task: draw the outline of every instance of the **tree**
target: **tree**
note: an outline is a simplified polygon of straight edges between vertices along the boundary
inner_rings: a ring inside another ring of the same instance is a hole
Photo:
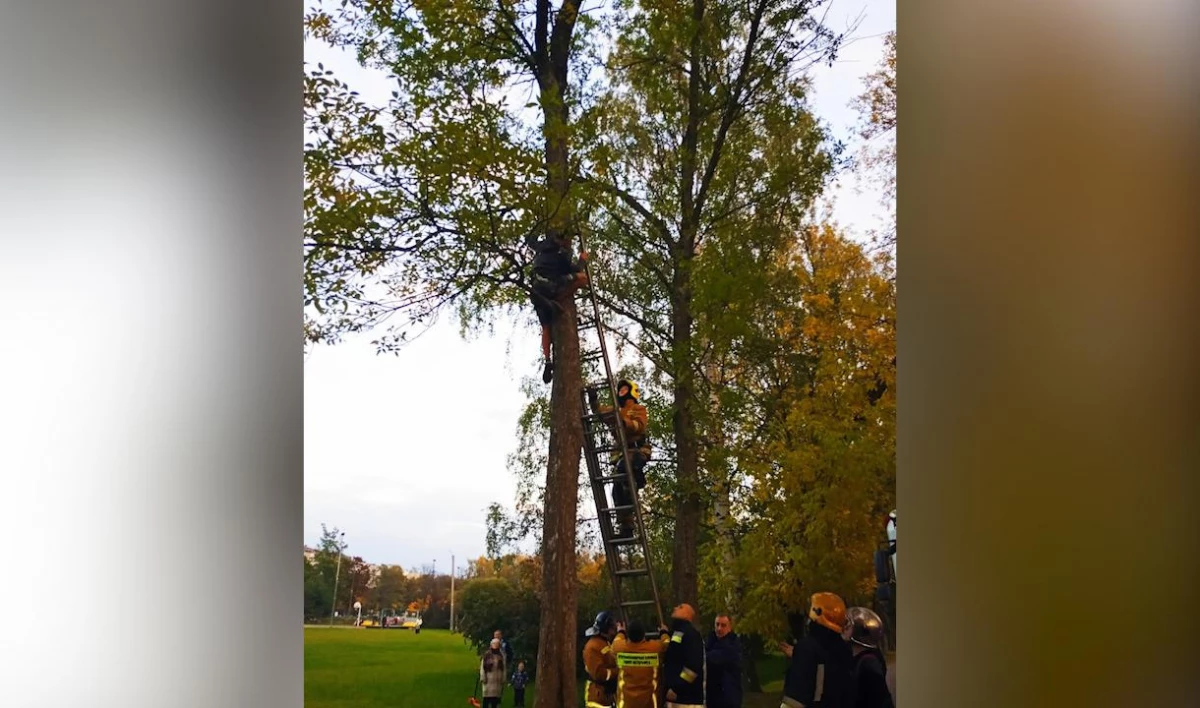
[[[374,610],[381,610],[388,609],[397,610],[401,609],[410,596],[410,585],[402,567],[393,565],[384,565],[379,567],[379,572],[366,604]]]
[[[306,335],[309,342],[337,341],[343,333],[367,330],[400,315],[377,342],[382,351],[398,346],[417,328],[452,306],[464,326],[481,325],[487,312],[521,303],[529,292],[522,271],[528,256],[522,246],[530,234],[570,239],[577,226],[570,192],[572,96],[568,70],[581,45],[575,29],[589,25],[576,0],[562,0],[555,11],[550,0],[479,2],[472,0],[418,0],[402,7],[380,0],[329,0],[306,16],[307,32],[334,45],[354,49],[363,64],[390,72],[399,85],[388,107],[371,106],[320,65],[305,80],[306,123],[310,137],[305,154]],[[575,410],[581,394],[574,300],[564,299],[553,331],[555,366],[547,463],[543,544],[546,602],[541,624],[538,701],[543,705],[563,705],[575,701],[574,632],[564,617],[574,616],[576,483],[583,428]],[[540,108],[540,126],[534,129],[507,96],[533,84],[537,96],[528,106]]]
[[[343,561],[342,573],[346,576],[346,591],[344,595],[339,591],[339,602],[347,613],[353,612],[353,606],[355,602],[360,602],[365,605],[373,575],[370,565],[365,562],[363,558],[355,556]]]
[[[329,617],[331,610],[332,588],[320,572],[316,565],[305,558],[304,563],[304,614],[306,621]]]
[[[671,428],[675,471],[674,548],[671,566],[675,601],[698,601],[698,552],[700,525],[705,506],[698,429],[704,411],[697,371],[704,343],[696,344],[696,272],[707,242],[740,237],[733,227],[745,214],[772,215],[803,208],[820,192],[833,164],[824,135],[804,104],[806,68],[832,58],[842,38],[824,27],[817,13],[824,2],[809,0],[693,0],[689,3],[621,4],[616,45],[609,59],[611,86],[585,124],[590,138],[581,180],[588,188],[598,214],[597,237],[609,256],[603,264],[606,304],[633,325],[627,342],[653,363],[671,397]]]
[[[733,459],[742,485],[732,513],[737,519],[739,550],[736,569],[746,596],[742,628],[769,635],[780,630],[787,611],[802,611],[811,592],[830,588],[852,602],[867,597],[873,589],[872,556],[886,513],[894,506],[895,493],[895,290],[889,255],[868,256],[861,247],[827,225],[810,226],[794,234],[789,247],[777,253],[775,304],[751,319],[739,366],[729,372],[748,393],[743,413],[729,420],[733,437],[756,442],[740,446]]]
[[[865,90],[852,104],[858,111],[860,117],[859,136],[864,142],[861,151],[861,165],[865,181],[880,189],[881,204],[886,207],[890,220],[884,232],[876,235],[881,245],[894,248],[896,241],[896,138],[897,116],[896,67],[896,31],[891,31],[884,38],[884,56],[877,70],[864,78]]]

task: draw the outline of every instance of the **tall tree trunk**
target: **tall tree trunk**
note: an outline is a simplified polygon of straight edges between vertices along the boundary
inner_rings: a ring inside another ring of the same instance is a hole
[[[695,386],[692,368],[692,331],[693,317],[691,309],[690,257],[676,271],[673,286],[673,344],[675,369],[673,430],[677,449],[677,498],[672,570],[673,600],[698,605],[698,540],[701,509],[699,490],[699,451],[693,411],[695,400]]]
[[[681,209],[680,238],[673,255],[672,322],[673,367],[675,371],[674,399],[675,413],[673,423],[677,454],[677,475],[678,487],[672,575],[675,601],[698,605],[698,540],[701,508],[698,471],[699,453],[693,410],[695,395],[692,348],[693,332],[691,269],[696,249],[699,221],[695,199],[699,125],[702,113],[700,80],[701,66],[701,35],[705,9],[705,0],[693,0],[692,32],[688,94],[688,120],[681,148],[681,167],[679,196]]]
[[[551,417],[542,547],[543,575],[537,667],[538,687],[534,708],[553,708],[577,703],[575,616],[577,612],[576,540],[579,461],[583,435],[580,407],[582,392],[579,340],[576,324],[577,310],[573,297],[560,298],[561,309],[552,325],[554,368],[555,373],[551,393]],[[573,218],[569,190],[569,112],[565,100],[568,84],[568,63],[571,37],[577,16],[577,0],[564,0],[550,27],[549,0],[539,0],[537,13],[536,48],[537,77],[541,91],[547,179],[547,232],[552,237],[570,236]]]

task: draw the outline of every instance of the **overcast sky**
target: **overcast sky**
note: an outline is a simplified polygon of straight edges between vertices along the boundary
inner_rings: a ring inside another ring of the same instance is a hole
[[[463,341],[454,325],[441,322],[397,355],[376,355],[368,336],[349,339],[335,346],[314,348],[305,360],[305,475],[304,544],[316,544],[322,524],[343,529],[348,552],[372,563],[399,564],[408,569],[436,563],[439,572],[448,570],[452,553],[459,568],[485,552],[484,510],[494,500],[511,507],[515,494],[515,478],[506,470],[505,458],[515,450],[517,416],[525,404],[518,379],[540,374],[540,343],[531,308],[520,321],[498,323],[495,336]],[[862,77],[874,70],[883,53],[882,35],[895,28],[895,0],[835,0],[828,21],[839,30],[861,14],[862,23],[834,66],[817,68],[812,106],[819,117],[852,146],[856,115],[847,103],[862,90]],[[306,45],[306,62],[322,62],[369,100],[384,103],[393,88],[385,77],[359,68],[352,57],[310,40]],[[881,211],[873,194],[856,194],[852,176],[833,188],[835,219],[858,235],[878,224]]]

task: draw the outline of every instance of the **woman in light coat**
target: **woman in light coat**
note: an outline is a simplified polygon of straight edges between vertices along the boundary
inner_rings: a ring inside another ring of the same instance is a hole
[[[481,658],[479,679],[483,690],[483,708],[499,708],[501,698],[507,675],[507,668],[504,655],[501,649],[501,643],[499,639],[493,639],[489,649]]]

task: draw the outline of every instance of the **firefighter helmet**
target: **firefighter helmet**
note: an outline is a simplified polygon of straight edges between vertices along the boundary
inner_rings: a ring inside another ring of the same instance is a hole
[[[835,632],[841,633],[846,626],[846,608],[843,600],[837,594],[826,592],[819,592],[812,595],[809,613],[810,619]]]
[[[882,620],[878,614],[868,608],[860,607],[854,607],[847,610],[846,616],[849,624],[850,634],[849,639],[856,644],[870,648],[879,648],[882,642],[884,629]]]

